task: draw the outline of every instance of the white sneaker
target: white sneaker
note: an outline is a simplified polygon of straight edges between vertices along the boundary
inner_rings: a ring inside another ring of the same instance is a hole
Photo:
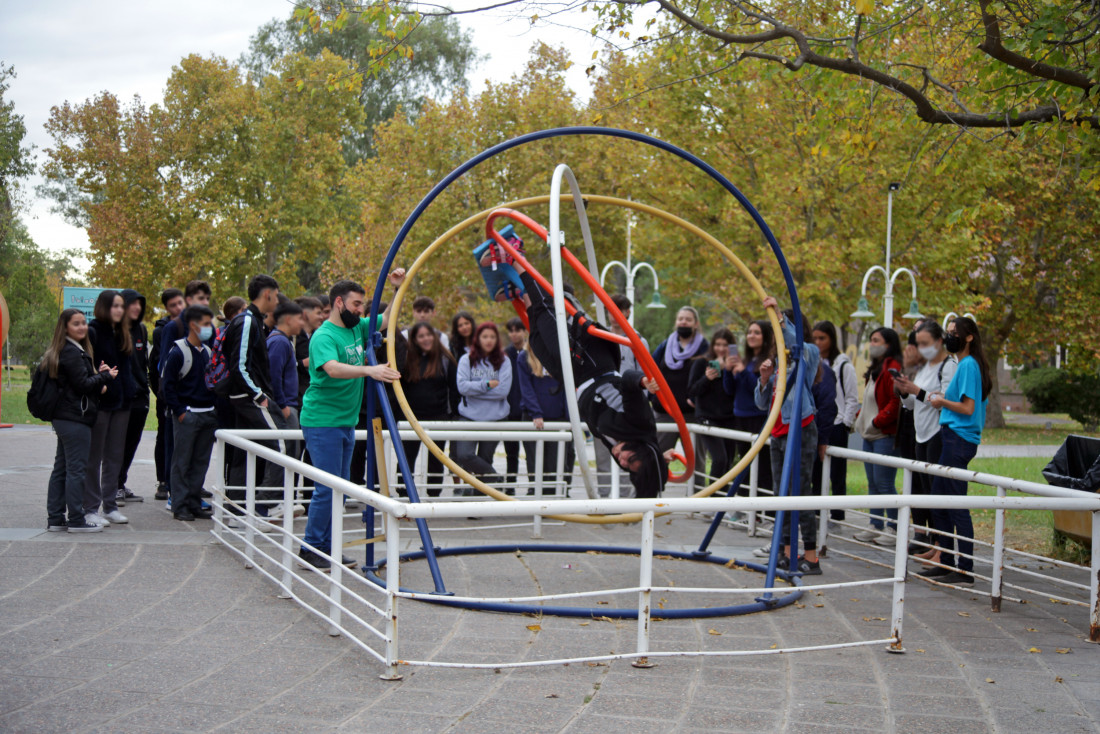
[[[85,513],[85,522],[89,524],[93,524],[100,527],[109,527],[111,523],[103,516],[96,512]]]
[[[120,524],[124,524],[128,523],[128,518],[120,513],[117,509],[105,515],[105,519],[111,523]]]
[[[771,548],[770,543],[769,545],[758,548],[752,551],[752,556],[759,558],[769,558],[770,556]]]
[[[875,537],[873,541],[876,545],[893,547],[896,543],[897,537],[896,530],[891,528],[886,528]]]
[[[269,512],[267,517],[269,521],[272,521],[282,519],[283,515],[283,505],[279,505],[272,508]],[[306,514],[306,510],[304,506],[300,504],[294,504],[292,507],[292,517],[297,518]]]
[[[879,535],[880,531],[870,527],[869,529],[858,532],[852,535],[853,539],[862,542],[873,542]]]
[[[226,526],[233,529],[243,530],[247,528],[247,522],[244,517],[231,515],[226,518]],[[276,531],[262,518],[258,518],[254,528],[255,532],[269,534]]]

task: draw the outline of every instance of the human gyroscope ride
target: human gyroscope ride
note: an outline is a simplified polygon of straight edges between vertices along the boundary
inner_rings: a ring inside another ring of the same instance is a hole
[[[415,275],[441,246],[470,227],[484,225],[485,239],[473,252],[492,298],[511,302],[530,332],[530,348],[563,387],[576,454],[588,497],[596,499],[595,478],[586,457],[584,428],[605,444],[629,475],[639,497],[657,497],[667,480],[681,482],[691,478],[695,452],[686,423],[660,371],[636,332],[599,283],[597,259],[586,212],[586,203],[621,207],[666,221],[719,251],[762,300],[767,296],[760,282],[733,251],[710,234],[675,215],[636,201],[584,193],[568,165],[561,163],[553,172],[550,194],[508,202],[473,215],[441,234],[413,262],[390,307],[396,315]],[[769,243],[781,269],[793,309],[800,310],[794,280],[778,243],[760,213],[726,177],[696,156],[671,144],[637,132],[597,127],[569,127],[529,133],[489,148],[457,167],[425,196],[399,230],[380,268],[371,303],[371,320],[379,313],[386,276],[412,227],[436,198],[459,177],[481,163],[508,150],[542,140],[567,136],[607,136],[651,146],[676,156],[706,173],[740,203]],[[583,608],[449,599],[437,557],[463,554],[528,552],[636,554],[639,548],[526,543],[439,549],[433,543],[426,519],[416,519],[423,550],[401,556],[402,560],[427,560],[435,588],[430,592],[416,593],[416,598],[439,604],[502,612],[637,618],[638,609]],[[724,488],[731,495],[779,417],[789,362],[797,371],[803,338],[800,319],[794,319],[796,341],[785,349],[776,311],[767,310],[779,343],[776,396],[764,427],[750,449],[729,471],[692,496],[707,497]],[[411,411],[399,381],[392,386],[404,416],[425,446],[458,477],[495,501],[517,501],[461,467],[439,448]],[[368,415],[380,407],[384,429],[389,433],[410,502],[420,502],[411,467],[403,451],[397,422],[381,383],[373,383],[367,388]],[[656,427],[645,401],[652,392],[676,423],[684,449],[682,474],[670,476],[667,459],[657,450]],[[660,551],[663,556],[731,565],[766,573],[765,587],[771,588],[777,575],[798,584],[798,574],[776,570],[778,541],[766,566],[713,556],[706,549],[722,517],[719,513],[697,552]],[[802,593],[797,587],[780,596],[769,593],[749,604],[693,609],[664,609],[653,615],[668,618],[723,616],[773,609],[794,602]],[[563,262],[597,295],[596,314],[590,317],[563,291]],[[799,425],[793,421],[778,494],[797,493]],[[572,201],[583,241],[587,265],[566,247],[561,226],[561,204]],[[570,522],[598,524],[639,522],[642,513],[603,515],[547,514],[552,518]],[[548,278],[527,260],[527,250],[543,244],[549,249],[551,270]],[[637,357],[640,371],[618,372],[620,346],[628,346]],[[395,363],[396,318],[392,318],[386,335],[387,361]],[[368,476],[378,476],[378,442],[368,441]],[[549,214],[546,228],[522,209],[548,205]],[[377,582],[385,563],[373,563],[372,545],[368,544],[367,574]],[[368,538],[374,533],[373,509],[368,506],[365,516]],[[623,336],[606,329],[609,317],[620,326]],[[366,351],[371,364],[378,363],[373,349]],[[374,333],[375,348],[382,346],[382,334]],[[800,393],[803,381],[795,379],[791,388]],[[783,525],[781,512],[775,522],[776,533]],[[798,525],[796,516],[790,525],[796,537]]]

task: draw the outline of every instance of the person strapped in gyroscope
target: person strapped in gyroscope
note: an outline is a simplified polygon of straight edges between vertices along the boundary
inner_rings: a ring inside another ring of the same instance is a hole
[[[658,446],[656,424],[646,393],[657,393],[658,383],[637,370],[628,370],[620,374],[621,352],[618,344],[596,336],[593,331],[606,329],[586,316],[573,298],[576,313],[568,318],[570,357],[577,386],[578,409],[581,417],[596,440],[602,441],[629,476],[638,498],[655,498],[665,488],[672,451],[663,456]],[[563,367],[552,297],[527,271],[520,259],[510,263],[522,280],[526,292],[523,299],[529,324],[529,346],[549,373],[561,383]]]

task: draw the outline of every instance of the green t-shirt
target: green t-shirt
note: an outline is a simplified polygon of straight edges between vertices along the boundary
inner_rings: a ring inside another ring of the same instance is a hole
[[[326,320],[312,335],[309,343],[310,383],[303,397],[300,424],[307,427],[355,427],[358,422],[363,395],[364,378],[345,379],[333,378],[321,367],[331,360],[354,366],[365,365],[365,345],[369,343],[368,318],[363,318],[355,328],[349,329]]]

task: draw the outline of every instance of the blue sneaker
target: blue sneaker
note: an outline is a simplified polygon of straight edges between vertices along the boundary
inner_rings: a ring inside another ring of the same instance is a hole
[[[204,511],[212,511],[212,505],[209,503],[205,501],[201,501],[201,510]]]
[[[166,502],[165,505],[165,509],[171,512],[172,508],[172,502],[170,497]]]

